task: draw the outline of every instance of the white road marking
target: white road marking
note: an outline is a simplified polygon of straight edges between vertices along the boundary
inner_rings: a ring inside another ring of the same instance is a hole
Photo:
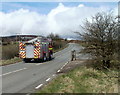
[[[70,62],[66,62],[65,65],[66,65]]]
[[[49,78],[45,81],[49,81],[51,79]]]
[[[43,84],[41,84],[36,87],[35,88],[35,89],[39,89]]]
[[[63,67],[66,65],[64,65],[60,68],[63,69]]]
[[[24,68],[10,72],[0,75],[1,76],[7,75],[13,73],[21,71],[26,69],[28,68]]]
[[[54,76],[55,76],[55,74],[51,75]]]
[[[61,72],[59,71],[63,69],[63,67],[64,67],[70,62],[67,62],[60,68],[61,69],[56,72]]]
[[[40,65],[44,63],[38,63],[40,64],[36,64],[36,65]]]
[[[59,69],[63,69],[64,65],[63,66]]]
[[[56,71],[59,72],[60,72],[60,70]]]
[[[60,68],[63,69],[63,67],[64,67],[69,63],[67,62]]]

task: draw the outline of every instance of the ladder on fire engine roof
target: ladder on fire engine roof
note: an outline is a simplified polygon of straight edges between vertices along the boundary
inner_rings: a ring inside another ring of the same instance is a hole
[[[30,43],[42,40],[42,39],[46,37],[40,36],[38,37],[33,39],[29,41],[26,42],[29,43]]]

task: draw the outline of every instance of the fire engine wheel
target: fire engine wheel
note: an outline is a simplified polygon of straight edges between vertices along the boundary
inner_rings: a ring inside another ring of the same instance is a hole
[[[44,62],[48,60],[47,59],[46,55],[44,55],[43,60]]]
[[[52,54],[49,55],[49,60],[53,59],[52,58]]]
[[[26,63],[27,63],[31,60],[25,59],[22,60]]]

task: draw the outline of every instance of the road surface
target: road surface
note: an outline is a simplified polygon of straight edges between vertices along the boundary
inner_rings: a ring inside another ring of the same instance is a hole
[[[80,49],[79,45],[78,44],[70,43],[68,47],[63,50],[56,53],[54,55],[55,58],[53,60],[45,62],[39,63],[28,63],[20,62],[18,63],[5,66],[2,67],[2,75],[0,75],[1,78],[2,76],[2,93],[31,93],[35,91],[41,87],[56,76],[56,72],[69,61],[71,57],[70,56],[71,50],[76,50]]]

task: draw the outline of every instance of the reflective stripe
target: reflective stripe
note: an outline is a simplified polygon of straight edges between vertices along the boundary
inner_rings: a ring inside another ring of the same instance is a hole
[[[25,46],[27,46],[21,42],[19,44],[19,49],[21,50],[25,50]],[[23,49],[23,47],[24,47],[24,48]]]
[[[20,51],[19,54],[20,58],[25,58],[26,57],[25,48],[25,44],[24,44],[21,42],[20,41],[19,46]],[[24,46],[24,49],[23,47]]]
[[[54,48],[49,48],[49,50],[52,50]]]
[[[23,51],[19,53],[20,57],[21,58],[25,58],[26,56],[25,51],[24,53]]]
[[[40,45],[39,47],[40,43],[41,42],[35,42],[37,43],[33,46],[36,46],[36,48],[34,48],[34,58],[40,58]]]

